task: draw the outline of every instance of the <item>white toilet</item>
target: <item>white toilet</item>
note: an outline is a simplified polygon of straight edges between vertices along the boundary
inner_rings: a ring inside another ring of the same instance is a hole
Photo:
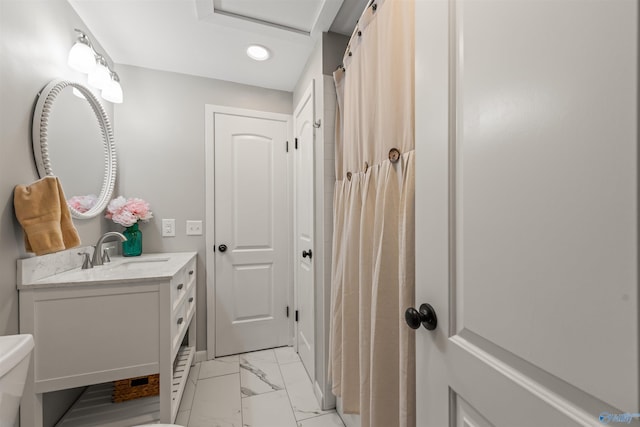
[[[28,334],[18,335],[0,336],[0,426],[13,426],[16,419],[28,371],[30,356],[34,346],[33,336]]]

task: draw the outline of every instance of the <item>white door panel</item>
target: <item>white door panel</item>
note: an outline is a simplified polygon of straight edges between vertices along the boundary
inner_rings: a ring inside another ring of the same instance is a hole
[[[539,426],[601,425],[599,413],[640,413],[638,329],[638,183],[637,179],[638,3],[633,1],[444,1],[416,2],[416,218],[416,303],[430,302],[437,312],[439,325],[435,331],[417,330],[418,426],[466,425]]]
[[[478,411],[457,395],[453,395],[455,405],[457,422],[454,426],[458,427],[493,427]]]
[[[314,271],[313,252],[314,220],[314,132],[313,124],[314,118],[314,83],[313,80],[295,110],[294,117],[294,133],[296,138],[295,159],[295,216],[296,220],[295,243],[296,247],[294,252],[296,281],[295,289],[296,299],[296,310],[298,314],[298,321],[296,325],[296,347],[302,361],[311,379],[315,381],[315,320],[314,297]],[[312,255],[302,256],[305,251],[310,251]]]
[[[288,285],[289,249],[286,149],[287,125],[285,121],[256,117],[216,113],[214,118],[215,146],[215,239],[217,248],[215,258],[216,356],[245,352],[287,344],[287,324],[286,313]],[[219,249],[222,243],[228,247],[224,252]]]

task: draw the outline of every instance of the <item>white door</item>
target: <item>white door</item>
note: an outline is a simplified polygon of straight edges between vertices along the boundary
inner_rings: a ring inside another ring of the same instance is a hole
[[[289,215],[287,189],[286,143],[288,126],[286,121],[254,116],[214,113],[215,153],[215,355],[220,356],[284,345],[288,342],[288,324],[286,313],[289,273]]]
[[[416,1],[416,264],[416,304],[430,303],[436,311],[438,324],[435,330],[417,329],[417,425],[421,427],[466,426],[529,426],[620,425],[621,419],[639,425],[638,220],[638,1],[609,1],[441,1]]]
[[[294,167],[295,175],[294,205],[295,209],[295,249],[294,254],[295,276],[296,323],[296,347],[302,361],[312,381],[315,380],[314,357],[314,320],[315,316],[314,305],[314,271],[313,252],[314,218],[314,132],[313,124],[314,118],[314,82],[312,81],[299,103],[294,113],[295,157]]]

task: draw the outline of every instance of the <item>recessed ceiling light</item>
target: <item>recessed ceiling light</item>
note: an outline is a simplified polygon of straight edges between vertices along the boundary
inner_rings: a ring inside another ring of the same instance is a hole
[[[252,45],[248,47],[246,52],[249,57],[257,61],[262,61],[266,60],[270,58],[270,52],[265,47],[258,45]]]

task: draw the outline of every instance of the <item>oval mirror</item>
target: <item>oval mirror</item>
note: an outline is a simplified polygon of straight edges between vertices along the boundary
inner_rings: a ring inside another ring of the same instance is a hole
[[[41,91],[34,110],[33,127],[33,147],[35,160],[40,177],[51,175],[59,177],[71,212],[73,218],[86,219],[99,215],[106,207],[112,197],[116,176],[116,156],[113,132],[109,117],[99,100],[88,88],[78,83],[61,80],[53,80]]]

